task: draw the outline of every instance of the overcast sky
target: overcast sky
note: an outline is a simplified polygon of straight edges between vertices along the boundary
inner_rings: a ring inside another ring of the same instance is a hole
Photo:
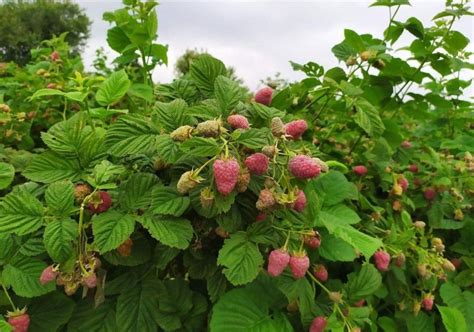
[[[370,33],[377,37],[381,37],[388,21],[387,7],[368,7],[374,0],[363,0],[341,1],[337,0],[287,1],[239,1],[231,0],[209,1],[198,1],[162,0],[158,8],[159,28],[159,42],[169,46],[169,65],[156,70],[154,74],[155,81],[168,82],[172,80],[175,60],[189,48],[204,49],[227,64],[234,67],[238,76],[252,89],[258,88],[260,79],[280,73],[291,81],[301,78],[302,74],[292,71],[289,60],[299,63],[314,61],[322,65],[327,69],[338,64],[330,49],[342,40],[344,28],[349,28],[361,33]],[[90,38],[84,56],[86,64],[90,66],[98,48],[103,46],[113,59],[115,53],[107,47],[106,34],[109,24],[102,20],[102,13],[122,7],[120,0],[97,1],[75,0],[85,9],[87,14],[93,21]],[[433,16],[444,8],[444,0],[411,0],[412,7],[403,6],[396,17],[402,21],[414,15],[427,26]],[[473,40],[473,18],[467,18],[454,24],[454,29],[459,30]],[[406,32],[398,45],[404,47],[403,41],[409,41],[413,38]]]

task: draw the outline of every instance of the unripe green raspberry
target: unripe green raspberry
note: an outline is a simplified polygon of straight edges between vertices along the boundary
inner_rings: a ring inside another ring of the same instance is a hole
[[[173,140],[182,142],[190,138],[193,130],[193,127],[188,125],[186,125],[178,128],[172,132],[171,133],[170,135]]]

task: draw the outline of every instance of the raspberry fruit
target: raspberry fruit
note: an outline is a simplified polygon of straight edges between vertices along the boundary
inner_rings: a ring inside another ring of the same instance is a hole
[[[237,183],[240,171],[240,167],[238,161],[232,158],[233,159],[219,159],[214,162],[213,168],[215,180],[217,186],[217,190],[224,196],[229,195],[233,190]]]
[[[272,89],[269,87],[265,87],[261,89],[257,91],[257,92],[255,95],[255,100],[256,102],[267,106],[270,105],[272,99],[273,89]]]
[[[56,268],[52,265],[51,265],[47,267],[42,271],[42,272],[39,280],[42,285],[44,285],[52,281],[56,280],[56,279],[59,274],[59,273]]]
[[[460,266],[461,268],[462,263],[461,259],[457,258],[451,258],[450,262],[452,263],[455,268],[455,269],[459,270]]]
[[[26,312],[26,308],[25,308],[21,310],[16,310],[13,312],[8,312],[7,316],[8,320],[8,324],[12,326],[12,332],[27,332],[29,328],[30,322],[30,318],[28,314]]]
[[[406,140],[401,143],[401,147],[406,148],[404,149],[408,149],[412,147],[412,145],[410,141]]]
[[[76,184],[74,188],[74,195],[77,202],[82,202],[86,196],[88,196],[91,192],[91,187],[87,184]]]
[[[266,155],[267,157],[272,158],[278,153],[277,148],[275,146],[271,145],[267,146],[264,146],[262,149],[262,153]]]
[[[402,253],[401,253],[397,255],[395,259],[395,264],[397,267],[401,267],[405,264],[406,258],[404,254]]]
[[[389,266],[390,262],[390,255],[386,252],[382,250],[378,250],[374,255],[375,264],[378,270],[382,272],[387,271],[388,271]]]
[[[175,141],[183,142],[191,137],[191,134],[194,128],[193,127],[188,125],[184,125],[184,126],[179,127],[172,132],[170,133],[170,137]]]
[[[327,281],[328,277],[328,272],[325,266],[323,265],[316,265],[313,270],[313,274],[315,277],[317,279],[322,282],[323,282]]]
[[[321,243],[321,241],[319,237],[315,236],[308,236],[304,238],[304,241],[305,245],[312,249],[316,249],[320,247]]]
[[[50,59],[55,62],[59,60],[60,59],[60,55],[59,52],[55,51],[53,51],[50,55]]]
[[[203,179],[197,175],[194,171],[188,171],[184,173],[183,173],[178,181],[177,186],[178,193],[179,192],[183,194],[187,193],[198,185]]]
[[[276,277],[280,275],[288,265],[290,261],[290,256],[286,250],[282,249],[275,249],[270,253],[269,257],[267,270],[268,270],[269,275]]]
[[[276,203],[276,201],[274,195],[272,191],[268,189],[264,189],[260,191],[258,200],[256,203],[256,208],[261,211],[267,209],[272,208]]]
[[[329,171],[329,167],[325,162],[318,158],[313,158],[313,159],[317,164],[320,168],[322,173],[323,172],[327,172]]]
[[[316,161],[310,157],[306,155],[297,155],[290,160],[288,164],[289,169],[292,175],[298,178],[302,179],[306,179],[313,178],[319,175],[321,170]]]
[[[245,168],[240,171],[236,187],[237,192],[242,193],[246,191],[250,182],[250,174],[248,169]]]
[[[97,285],[97,275],[93,272],[90,273],[83,277],[82,282],[83,285],[89,288],[95,288]]]
[[[265,213],[261,212],[256,216],[256,220],[257,222],[261,222],[265,220],[267,216]]]
[[[353,171],[356,175],[361,176],[363,176],[367,174],[368,170],[366,166],[362,165],[358,165],[353,167]]]
[[[200,194],[200,198],[201,206],[205,209],[209,209],[212,205],[215,199],[214,194],[211,189],[212,188],[207,187],[202,190]]]
[[[319,317],[315,317],[312,322],[310,327],[309,332],[322,332],[324,331],[327,324],[327,320],[326,318],[322,316],[317,316]]]
[[[100,213],[106,212],[111,206],[112,204],[112,200],[108,192],[102,191],[98,191],[96,196],[91,203],[88,204],[88,207],[91,212],[95,214]]]
[[[291,256],[289,263],[293,276],[296,279],[300,279],[304,277],[309,267],[310,263],[309,259],[306,255],[306,253],[302,252],[304,253],[298,253],[293,256]]]
[[[216,137],[220,135],[222,133],[226,132],[226,130],[222,125],[222,121],[220,120],[209,120],[198,124],[194,132],[197,135],[207,137]]]
[[[401,187],[404,190],[402,191],[406,191],[407,190],[409,186],[409,182],[408,181],[405,177],[402,177],[398,179],[398,183]]]
[[[48,83],[46,87],[48,89],[56,89],[57,87],[58,86],[54,83]]]
[[[305,209],[307,201],[304,191],[300,190],[299,189],[296,200],[293,205],[293,209],[299,212],[301,212]]]
[[[249,123],[246,117],[239,115],[235,114],[237,115],[230,115],[227,119],[227,121],[233,129],[249,129]]]
[[[429,201],[433,201],[436,197],[436,192],[434,188],[430,187],[425,189],[424,194],[425,199]]]
[[[413,173],[417,173],[419,170],[417,165],[415,164],[411,164],[410,166],[409,164],[408,170]]]
[[[255,153],[246,158],[245,163],[245,164],[249,170],[252,174],[261,175],[263,175],[268,169],[269,163],[269,159],[265,154],[261,153]]]
[[[126,240],[117,248],[118,253],[123,257],[128,257],[132,254],[133,242],[130,238]]]
[[[281,118],[277,117],[271,119],[271,129],[272,135],[276,137],[280,137],[285,134],[285,127]]]
[[[434,301],[434,297],[432,294],[428,294],[426,295],[425,295],[422,301],[422,305],[423,309],[427,311],[431,311],[433,307]]]
[[[286,135],[290,138],[295,140],[300,138],[303,134],[308,128],[307,122],[304,120],[296,120],[290,122],[285,125],[285,131]]]
[[[362,299],[358,301],[353,304],[354,307],[360,307],[364,306],[365,302],[365,299]]]

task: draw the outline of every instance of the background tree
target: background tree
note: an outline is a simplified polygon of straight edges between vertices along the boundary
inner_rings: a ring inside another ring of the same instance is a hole
[[[65,32],[68,32],[66,39],[74,52],[78,52],[85,44],[86,39],[89,37],[89,29],[91,22],[82,9],[77,4],[69,3],[62,3],[51,1],[38,0],[34,2],[10,1],[0,5],[0,52],[0,58],[4,61],[13,61],[19,64],[24,64],[28,62],[30,58],[30,50],[38,46],[42,41],[59,35]]]

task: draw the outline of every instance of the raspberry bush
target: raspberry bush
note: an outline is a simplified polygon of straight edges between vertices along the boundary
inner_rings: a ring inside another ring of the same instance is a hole
[[[204,53],[192,61],[189,72],[168,84],[156,84],[150,77],[155,66],[167,63],[167,46],[156,43],[157,29],[156,2],[126,1],[123,9],[103,15],[111,24],[107,41],[120,54],[112,71],[100,56],[96,62],[97,73],[84,73],[79,58],[71,58],[62,38],[49,41],[33,55],[33,62],[22,69],[13,64],[0,64],[1,122],[17,136],[4,134],[0,166],[0,235],[1,331],[253,331],[467,331],[474,326],[474,262],[472,205],[474,160],[472,156],[472,104],[466,95],[471,82],[462,78],[474,67],[469,61],[468,40],[452,24],[470,13],[465,2],[450,1],[429,28],[413,17],[402,23],[396,15],[409,1],[378,1],[373,5],[388,7],[390,23],[380,38],[345,29],[343,41],[331,49],[342,65],[326,70],[315,62],[291,65],[307,77],[276,90],[266,87],[250,95],[220,60]],[[411,34],[410,59],[400,58],[397,41],[402,34]],[[23,118],[26,109],[35,111],[35,117]]]

